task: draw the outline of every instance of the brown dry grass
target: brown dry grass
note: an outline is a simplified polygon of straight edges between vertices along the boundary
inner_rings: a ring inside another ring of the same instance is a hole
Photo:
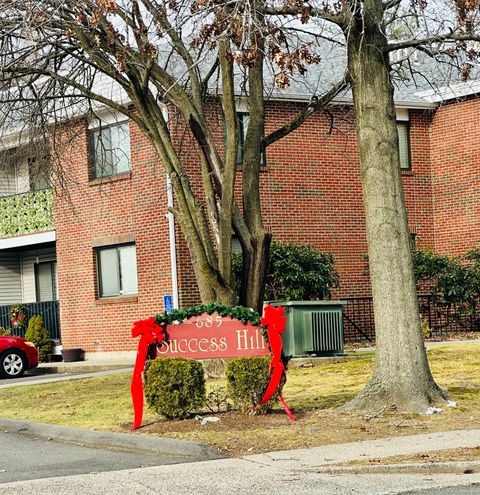
[[[448,462],[475,461],[480,461],[480,446],[470,448],[465,448],[449,449],[433,452],[426,452],[415,455],[394,456],[385,458],[356,461],[345,464],[348,465],[362,466],[379,465],[408,464],[432,464]]]
[[[386,412],[378,416],[339,413],[335,410],[360,391],[369,378],[373,364],[372,354],[366,353],[362,359],[325,364],[313,368],[292,370],[283,394],[299,420],[293,424],[280,408],[267,416],[249,416],[234,412],[221,414],[219,422],[202,426],[194,419],[173,422],[161,420],[150,410],[146,410],[143,427],[136,434],[160,435],[206,442],[232,455],[320,445],[419,433],[460,429],[480,429],[480,342],[437,347],[429,351],[430,365],[439,385],[449,389],[452,399],[458,403],[457,407],[445,409],[442,414],[427,416]],[[0,414],[4,417],[103,430],[129,431],[132,419],[129,391],[130,374],[124,374],[90,379],[12,388],[0,390]],[[209,387],[225,384],[223,380],[209,380]]]

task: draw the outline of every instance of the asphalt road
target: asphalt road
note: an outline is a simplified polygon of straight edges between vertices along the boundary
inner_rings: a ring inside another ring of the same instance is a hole
[[[424,491],[414,492],[408,492],[401,495],[480,495],[480,485],[476,486],[466,487],[457,487],[441,489],[437,489]]]
[[[1,461],[0,466],[0,483],[81,474],[96,473],[170,464],[185,462],[185,458],[171,456],[163,457],[158,455],[140,454],[128,452],[122,452],[85,447],[38,438],[31,438],[13,433],[0,432]]]

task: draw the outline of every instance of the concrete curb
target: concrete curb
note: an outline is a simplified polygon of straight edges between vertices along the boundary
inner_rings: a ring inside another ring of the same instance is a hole
[[[480,473],[480,461],[445,461],[447,462],[424,463],[409,463],[377,465],[355,466],[338,466],[320,467],[312,469],[303,469],[298,471],[307,472],[305,471],[326,474],[381,474],[404,473],[437,473],[460,474],[471,474]]]
[[[116,370],[121,369],[122,371],[127,370],[131,371],[133,369],[133,365],[126,363],[93,363],[89,362],[67,363],[59,362],[57,363],[42,363],[36,368],[30,370],[29,374],[34,375],[54,374],[77,373],[91,373],[95,372]]]
[[[69,443],[96,448],[104,448],[119,451],[141,453],[162,456],[172,456],[184,458],[186,462],[203,461],[226,458],[223,454],[215,449],[203,443],[160,437],[148,436],[140,434],[113,432],[107,432],[61,426],[4,419],[0,419],[0,429],[5,432]]]

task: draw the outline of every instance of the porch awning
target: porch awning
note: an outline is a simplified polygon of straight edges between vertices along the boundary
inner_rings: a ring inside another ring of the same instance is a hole
[[[45,232],[30,234],[2,239],[0,239],[0,250],[16,248],[25,246],[29,246],[51,242],[56,241],[56,231],[48,231]]]

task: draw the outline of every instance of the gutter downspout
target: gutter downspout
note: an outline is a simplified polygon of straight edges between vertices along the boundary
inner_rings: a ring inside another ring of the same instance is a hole
[[[166,217],[168,221],[169,237],[171,268],[173,309],[179,309],[178,273],[177,268],[176,242],[175,233],[175,224],[174,215],[168,210]],[[173,188],[170,177],[167,174],[166,178],[167,194],[167,205],[169,209],[174,207]],[[168,109],[166,105],[162,105],[162,113],[165,120],[168,124]]]
[[[166,216],[168,220],[170,252],[171,264],[172,286],[173,305],[173,309],[178,309],[179,307],[178,280],[176,246],[175,231],[175,224],[174,215],[169,211]],[[167,175],[166,185],[167,183],[167,202],[168,208],[173,208],[173,187],[170,179]]]

